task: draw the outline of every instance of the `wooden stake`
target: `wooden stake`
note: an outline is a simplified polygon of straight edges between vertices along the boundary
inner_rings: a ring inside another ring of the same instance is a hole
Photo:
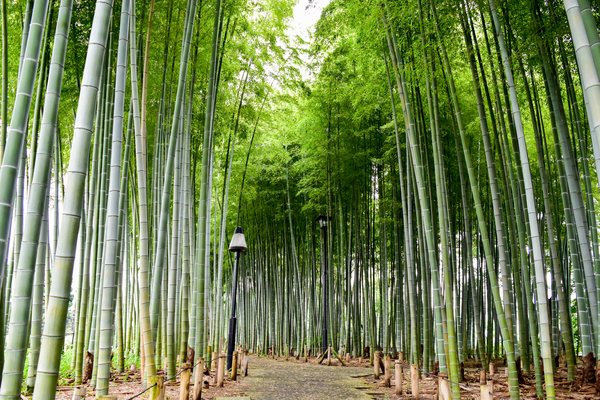
[[[241,367],[241,376],[245,377],[246,375],[247,377],[248,358],[248,355],[246,354],[245,354],[241,357],[243,357]]]
[[[189,389],[191,373],[191,368],[190,370],[191,365],[187,363],[183,363],[181,366],[182,370],[180,386],[180,393],[179,400],[189,400]]]
[[[396,362],[395,365],[395,385],[396,389],[395,392],[396,396],[401,396],[403,391],[403,368],[400,363],[401,362]]]
[[[86,394],[86,390],[85,386],[79,386],[74,390],[72,400],[79,400],[84,399]]]
[[[148,377],[148,382],[149,386],[156,385],[151,388],[150,393],[149,400],[164,400],[164,378],[161,374],[161,376],[152,376]]]
[[[490,391],[488,386],[484,384],[480,386],[481,394],[481,400],[492,400],[492,398],[490,394]]]
[[[217,371],[218,360],[217,356],[217,352],[212,352],[212,357],[211,370]]]
[[[231,379],[231,380],[236,381],[237,379],[238,358],[238,352],[236,351],[233,352],[232,360]]]
[[[411,381],[412,398],[415,399],[419,399],[419,372],[417,368],[417,365],[413,364],[412,364],[410,369]]]
[[[446,380],[441,376],[438,379],[439,396],[439,400],[451,400],[451,394],[450,389],[449,382]]]
[[[336,350],[331,347],[330,348],[330,352],[332,352],[334,356],[338,359],[343,366],[347,366],[344,362],[341,357],[337,352]]]
[[[213,385],[217,385],[217,378],[219,367],[219,359],[214,352],[212,353],[215,354],[212,358],[212,362],[215,364],[214,371],[213,381]]]
[[[225,359],[224,355],[220,355],[222,356],[218,359],[217,380],[217,386],[219,387],[223,387],[225,364]]]
[[[317,359],[317,363],[320,364],[321,364],[324,359],[324,358],[327,353],[327,350],[326,352],[320,355],[318,355]]]
[[[385,355],[384,366],[384,386],[386,387],[390,387],[391,378],[391,374],[390,359],[389,355]]]
[[[195,366],[194,383],[194,387],[193,400],[199,400],[201,397],[203,381],[204,367],[204,362],[203,358],[200,358],[196,367]]]

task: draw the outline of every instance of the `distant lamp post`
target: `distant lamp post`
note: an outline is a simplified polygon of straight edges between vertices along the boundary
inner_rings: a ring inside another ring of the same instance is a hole
[[[231,252],[235,252],[235,257],[234,272],[232,292],[232,308],[229,329],[227,359],[227,369],[230,370],[232,366],[232,358],[235,345],[236,327],[236,296],[237,290],[238,272],[240,253],[248,251],[242,227],[238,226],[235,231],[228,250]]]
[[[323,331],[322,354],[325,354],[328,348],[328,278],[327,267],[328,269],[327,260],[328,260],[327,253],[327,232],[328,224],[331,218],[327,216],[320,216],[315,219],[319,224],[321,232],[321,255],[323,291]]]

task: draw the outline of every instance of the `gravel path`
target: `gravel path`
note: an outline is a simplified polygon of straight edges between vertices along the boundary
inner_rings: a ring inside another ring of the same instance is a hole
[[[251,400],[295,399],[318,400],[324,399],[365,400],[373,400],[372,396],[368,395],[370,387],[361,379],[352,378],[352,376],[362,376],[369,374],[370,370],[365,368],[347,367],[329,367],[325,365],[305,364],[306,363],[278,361],[263,357],[259,358],[252,356],[249,363],[248,376],[241,384],[239,390],[249,396]]]

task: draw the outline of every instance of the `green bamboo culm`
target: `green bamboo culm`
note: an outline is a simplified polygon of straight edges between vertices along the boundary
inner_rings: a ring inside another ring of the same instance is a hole
[[[139,317],[141,340],[140,344],[143,348],[143,357],[141,361],[145,366],[145,377],[156,375],[155,345],[151,333],[152,333],[149,307],[150,303],[149,239],[147,201],[147,175],[146,162],[143,151],[144,143],[141,133],[138,90],[136,36],[135,0],[131,0],[129,39],[130,53],[131,95],[133,122],[135,134],[136,164],[137,175],[139,240],[139,275],[138,279],[139,291]]]
[[[494,268],[493,253],[490,242],[484,213],[480,197],[479,188],[472,161],[458,99],[453,77],[445,47],[442,42],[439,28],[436,31],[438,41],[442,55],[443,64],[446,70],[452,103],[460,135],[463,152],[466,165],[474,203],[479,224],[479,228],[482,238],[484,251],[488,272],[488,276],[492,290],[493,300],[502,334],[503,342],[507,357],[510,392],[511,399],[515,400],[519,399],[519,391],[517,371],[514,352],[514,343],[507,320],[502,302],[497,275]],[[434,6],[432,8],[434,19],[434,24],[439,27],[436,10]]]
[[[110,19],[112,12],[112,1],[97,1],[89,42],[75,122],[65,192],[70,194],[64,200],[63,212],[54,265],[47,309],[47,317],[42,338],[38,371],[33,397],[37,400],[53,400],[56,392],[61,354],[64,340],[74,261],[82,208],[85,198],[85,182],[89,164],[89,157],[98,93]]]
[[[548,319],[548,305],[547,296],[546,273],[542,258],[542,249],[535,197],[528,155],[515,85],[503,35],[494,0],[489,0],[492,15],[504,66],[505,77],[509,90],[512,116],[518,140],[519,153],[521,161],[530,230],[530,238],[533,245],[533,256],[537,295],[537,302],[539,310],[539,323],[540,327],[541,351],[544,367],[546,390],[546,399],[551,400],[555,398],[554,388],[553,365],[551,347],[550,325]]]
[[[2,167],[0,171],[0,184],[9,189],[1,192],[0,199],[0,282],[4,281],[12,216],[13,205],[16,189],[16,182],[20,164],[22,152],[27,132],[27,126],[40,55],[44,32],[48,4],[48,0],[43,0],[36,3],[32,12],[32,20],[21,72],[18,81],[15,101],[6,146],[2,161]],[[0,398],[2,395],[2,389],[0,389]]]
[[[158,230],[157,248],[154,257],[153,275],[151,304],[150,306],[153,340],[155,343],[158,322],[163,265],[166,257],[167,227],[169,218],[170,204],[175,156],[178,132],[183,127],[182,114],[185,94],[188,64],[191,44],[191,39],[194,28],[194,23],[196,15],[197,0],[188,0],[188,10],[181,53],[179,75],[179,79],[170,136],[165,170],[161,179],[164,179],[163,189],[161,195],[160,216]]]
[[[43,212],[42,230],[40,234],[39,243],[36,260],[32,305],[31,328],[31,337],[29,361],[28,371],[26,384],[29,391],[33,391],[35,385],[35,381],[39,359],[39,354],[42,330],[42,319],[44,307],[44,298],[43,293],[44,285],[46,256],[48,245],[48,216],[47,205],[49,200],[46,194],[46,208]]]
[[[202,173],[200,187],[200,198],[198,206],[197,241],[194,265],[196,279],[196,306],[197,310],[196,317],[196,331],[194,348],[198,357],[208,358],[206,337],[207,333],[206,325],[208,317],[207,312],[207,299],[205,298],[209,293],[206,289],[207,282],[206,277],[207,259],[206,255],[210,252],[206,239],[209,234],[210,220],[208,210],[210,206],[210,169],[212,150],[212,116],[214,112],[214,102],[216,87],[215,83],[218,51],[218,36],[221,7],[221,0],[217,0],[215,8],[210,64],[209,71],[208,92],[206,104],[202,153]]]
[[[122,147],[123,121],[125,101],[125,92],[127,73],[127,60],[130,12],[130,0],[124,0],[122,4],[117,59],[113,120],[112,145],[111,153],[105,242],[102,296],[102,303],[99,326],[100,332],[100,338],[98,358],[98,370],[96,382],[96,397],[108,395],[114,325],[114,299],[118,290],[117,281],[119,265],[117,263],[117,258],[119,254],[119,207],[121,195],[121,167]]]
[[[18,86],[7,143],[0,172],[0,184],[9,189],[0,193],[0,271],[0,282],[4,282],[4,278],[12,217],[12,212],[17,176],[20,166],[27,129],[27,124],[44,31],[48,2],[40,0],[33,7],[31,29],[27,41],[27,48]],[[29,334],[29,323],[35,267],[36,251],[30,256],[22,257],[23,267],[20,271],[23,277],[16,277],[9,326],[13,325],[6,337],[5,356],[0,394],[0,399],[19,399],[20,395]],[[38,221],[38,234],[34,239],[36,248],[39,237],[39,228],[42,218],[46,194],[44,190],[37,199],[40,213],[37,217]]]
[[[0,136],[0,159],[3,158],[7,132],[8,104],[7,106],[8,98],[8,43],[7,20],[7,0],[2,0],[1,10],[2,44],[2,101],[0,119],[1,117]]]

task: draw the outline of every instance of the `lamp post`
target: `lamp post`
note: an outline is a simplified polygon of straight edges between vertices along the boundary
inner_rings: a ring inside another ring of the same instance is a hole
[[[232,308],[229,329],[228,341],[227,358],[227,370],[230,370],[232,366],[232,358],[235,345],[236,327],[236,298],[237,288],[238,272],[240,253],[248,251],[242,227],[238,226],[235,231],[228,250],[231,252],[235,252],[235,258],[233,282],[232,293]]]
[[[327,260],[327,235],[326,235],[328,224],[330,217],[326,216],[320,216],[316,219],[319,223],[321,234],[321,249],[323,285],[323,331],[322,354],[325,354],[328,348],[328,276],[327,267],[328,269]]]

